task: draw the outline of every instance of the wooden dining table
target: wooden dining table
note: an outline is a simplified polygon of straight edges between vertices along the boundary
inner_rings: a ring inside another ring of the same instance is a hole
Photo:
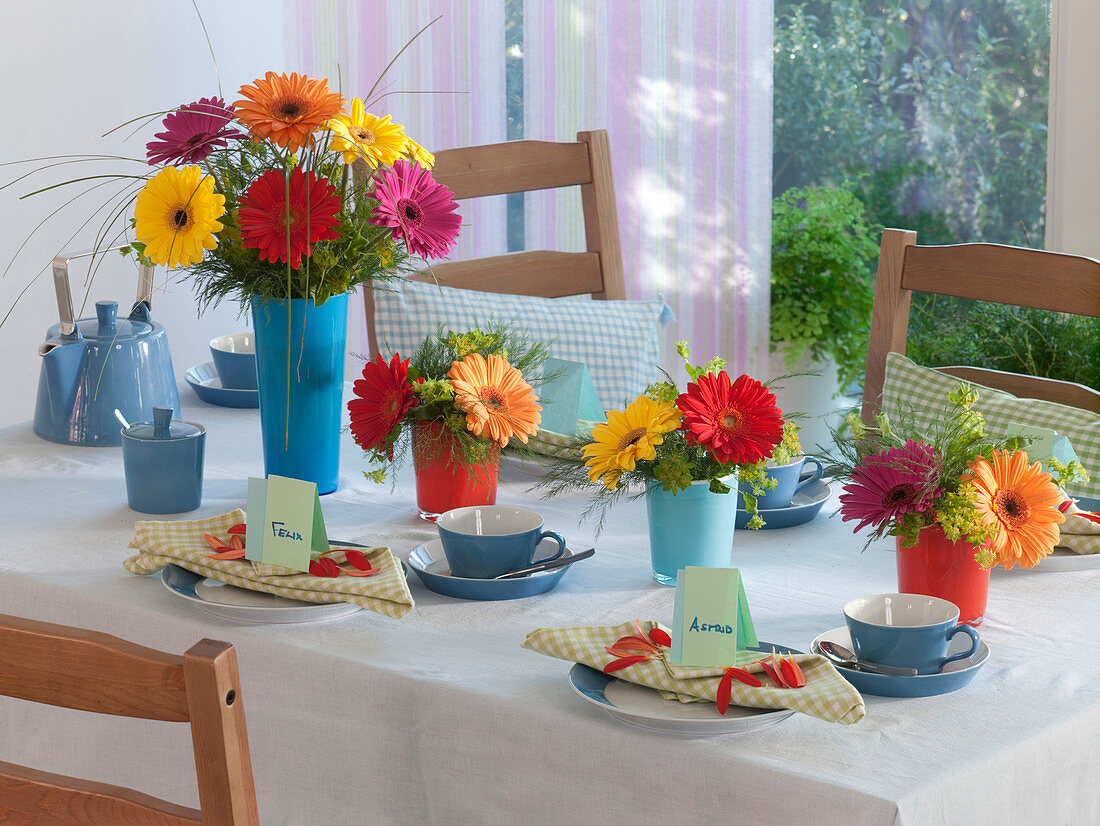
[[[535,628],[672,620],[674,591],[652,580],[644,501],[626,499],[609,512],[601,534],[579,517],[588,500],[582,493],[547,499],[537,488],[539,465],[505,459],[497,502],[535,508],[574,550],[596,547],[596,555],[570,568],[555,588],[541,595],[502,601],[464,600],[438,594],[409,579],[416,608],[400,620],[364,610],[331,620],[302,623],[251,623],[215,616],[164,588],[157,574],[138,578],[123,569],[136,521],[151,518],[128,509],[120,448],[71,447],[43,441],[26,423],[0,430],[0,612],[96,629],[164,650],[181,652],[203,637],[231,642],[238,654],[260,813],[263,824],[475,824],[488,823],[1100,824],[1100,567],[1064,572],[994,570],[981,635],[991,654],[971,683],[949,694],[915,698],[865,697],[866,717],[850,726],[797,714],[759,730],[713,736],[659,733],[627,724],[579,696],[569,685],[570,664],[520,647]],[[837,515],[835,485],[821,513],[805,525],[736,533],[732,561],[742,574],[759,639],[806,652],[815,636],[843,625],[842,605],[854,597],[897,590],[892,539],[865,544]],[[183,726],[94,716],[4,699],[0,716],[0,751],[4,760],[127,786],[188,805],[197,805],[188,728]],[[321,500],[330,537],[388,547],[401,559],[436,535],[435,527],[417,517],[411,469],[380,485],[363,477],[366,461],[345,433],[339,489]],[[208,406],[182,386],[183,416],[208,428],[202,507],[168,519],[202,518],[245,507],[247,479],[263,475],[258,411]]]

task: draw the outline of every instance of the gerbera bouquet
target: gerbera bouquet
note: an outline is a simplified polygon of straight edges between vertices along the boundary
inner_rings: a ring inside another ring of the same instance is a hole
[[[129,246],[148,262],[191,272],[202,308],[232,294],[244,304],[253,294],[272,299],[314,298],[316,305],[363,282],[391,278],[419,268],[413,260],[443,257],[453,245],[461,223],[451,191],[432,178],[433,157],[388,116],[370,112],[378,98],[346,100],[322,79],[270,72],[239,90],[240,99],[229,105],[217,97],[202,98],[168,113],[147,151],[148,164],[156,167],[137,194],[132,224],[136,240]]]
[[[348,403],[353,439],[379,467],[365,475],[383,482],[388,464],[395,462],[395,447],[403,435],[418,424],[434,423],[441,428],[436,439],[450,450],[452,461],[471,465],[496,455],[514,440],[524,444],[538,432],[542,410],[536,393],[524,375],[530,375],[547,357],[547,349],[510,333],[499,325],[485,332],[475,330],[460,334],[442,331],[425,339],[412,357],[403,360],[397,352],[388,362],[380,355],[364,365],[362,377],[353,384],[353,397]]]
[[[994,565],[1032,567],[1054,549],[1069,501],[1050,474],[1042,471],[1040,462],[1031,463],[1024,448],[1027,440],[1019,435],[996,439],[987,436],[984,418],[973,408],[979,394],[964,383],[950,393],[943,412],[927,432],[880,412],[873,426],[863,424],[854,412],[846,420],[850,437],[836,439],[840,456],[824,472],[847,482],[840,497],[842,520],[858,521],[855,531],[872,526],[870,541],[885,535],[900,537],[905,547],[912,547],[923,529],[937,524],[952,543],[962,539],[975,546],[975,559],[985,568]],[[1061,484],[1084,473],[1078,462],[1062,468]]]
[[[708,481],[711,492],[728,493],[737,485],[733,475],[757,487],[767,486],[762,471],[785,435],[782,413],[776,405],[776,397],[764,384],[744,374],[731,381],[722,358],[714,358],[704,366],[692,366],[686,341],[676,346],[691,380],[681,394],[670,379],[652,385],[624,409],[608,411],[606,423],[594,426],[589,440],[576,443],[584,463],[560,460],[544,484],[552,494],[593,483],[601,485],[585,515],[602,514],[613,501],[631,490],[640,496],[648,485],[656,484],[676,494],[697,481]],[[750,496],[745,500],[755,514],[755,500]]]

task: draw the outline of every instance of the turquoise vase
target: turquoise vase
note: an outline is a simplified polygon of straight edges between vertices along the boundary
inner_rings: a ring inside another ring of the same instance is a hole
[[[708,481],[698,481],[676,494],[663,490],[659,483],[651,483],[646,492],[653,577],[659,584],[675,586],[678,571],[686,567],[730,567],[736,518],[736,475],[722,479],[735,490],[725,494],[711,493]]]
[[[256,338],[257,376],[265,473],[315,482],[321,495],[335,491],[338,483],[340,434],[343,411],[342,400],[348,295],[332,296],[318,308],[311,299],[271,300],[253,295],[252,314]]]

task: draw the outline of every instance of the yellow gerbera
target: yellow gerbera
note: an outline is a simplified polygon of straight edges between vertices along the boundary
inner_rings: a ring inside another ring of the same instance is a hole
[[[390,115],[380,118],[366,111],[362,99],[356,98],[351,101],[351,114],[338,114],[325,124],[334,134],[329,150],[344,153],[344,163],[351,164],[359,157],[363,157],[372,168],[381,165],[390,165],[405,154],[407,138],[401,125],[391,123]]]
[[[476,352],[468,355],[461,361],[454,361],[447,376],[453,381],[455,407],[467,414],[466,427],[476,435],[481,436],[487,431],[490,439],[504,448],[512,436],[526,444],[529,435],[537,433],[541,418],[541,407],[537,402],[537,397],[520,372],[499,355],[490,354],[487,358]]]
[[[211,176],[203,177],[199,166],[176,167],[168,166],[147,182],[135,201],[135,233],[137,240],[146,245],[144,254],[155,263],[172,269],[197,263],[203,259],[205,251],[217,248],[217,240],[214,234],[222,230],[223,226],[218,220],[225,212],[225,196],[213,192],[214,180]]]
[[[590,481],[595,482],[601,478],[607,488],[612,491],[617,485],[622,472],[634,470],[636,461],[656,459],[656,446],[663,443],[663,434],[679,428],[682,418],[679,409],[671,402],[654,400],[644,395],[639,397],[622,411],[614,410],[608,412],[607,422],[594,427],[591,436],[594,441],[583,448]]]
[[[414,140],[406,136],[406,142],[404,154],[424,168],[429,169],[433,168],[436,160],[434,154],[430,152]]]
[[[1020,449],[1013,452],[993,450],[993,462],[979,457],[969,464],[971,473],[961,477],[962,482],[973,482],[977,492],[977,510],[984,523],[996,529],[989,546],[997,560],[1008,570],[1017,563],[1028,569],[1053,551],[1059,537],[1058,523],[1064,522],[1065,516],[1057,509],[1062,497],[1050,474],[1041,471],[1041,462],[1029,466],[1027,453]]]

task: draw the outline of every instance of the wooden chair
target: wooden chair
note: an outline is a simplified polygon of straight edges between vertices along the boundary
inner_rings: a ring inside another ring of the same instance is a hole
[[[861,418],[870,424],[881,399],[887,352],[905,353],[912,290],[1095,317],[1100,317],[1100,261],[1080,256],[992,244],[966,244],[943,246],[918,246],[913,232],[885,228],[881,242]],[[935,368],[944,373],[1023,397],[1051,401],[1100,413],[1100,392],[1080,384],[974,367],[953,366]]]
[[[7,823],[171,825],[181,824],[259,824],[235,650],[231,644],[203,639],[181,657],[150,649],[99,632],[0,615],[0,694],[46,704],[100,713],[165,721],[190,722],[197,773],[201,811],[173,804],[126,788],[57,775],[0,762],[0,821]]]
[[[432,270],[439,282],[445,286],[489,292],[548,297],[590,294],[594,299],[625,299],[625,288],[609,141],[606,129],[578,133],[576,142],[559,143],[527,140],[439,151],[433,173],[435,179],[451,188],[458,200],[580,185],[586,240],[586,252],[528,251],[433,265]],[[365,310],[371,356],[378,353],[372,292],[364,287]],[[417,280],[432,281],[431,275],[414,276]]]

